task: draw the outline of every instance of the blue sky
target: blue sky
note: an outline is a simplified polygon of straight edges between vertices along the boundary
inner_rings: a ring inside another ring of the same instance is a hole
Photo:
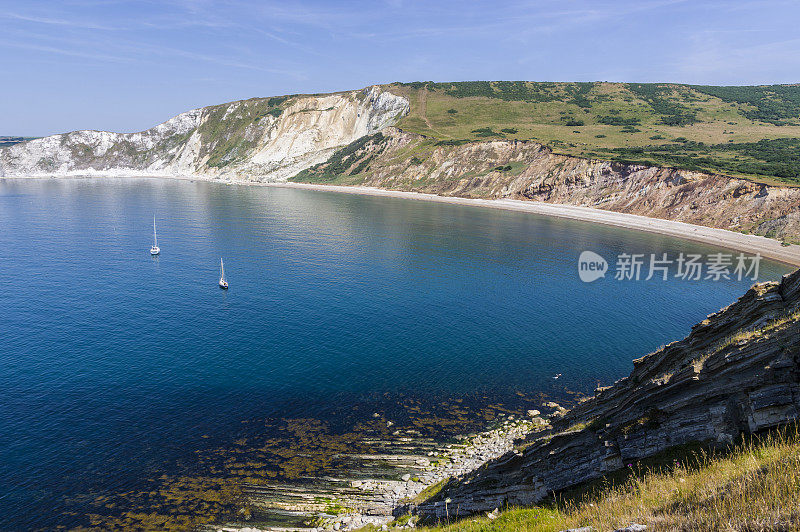
[[[78,129],[140,131],[190,108],[257,96],[343,90],[392,81],[437,80],[671,81],[710,84],[790,83],[800,81],[800,2],[779,0],[706,1],[702,0],[552,0],[479,2],[382,0],[328,2],[324,1],[176,0],[140,1],[102,0],[20,1],[0,0],[0,134],[41,135]]]

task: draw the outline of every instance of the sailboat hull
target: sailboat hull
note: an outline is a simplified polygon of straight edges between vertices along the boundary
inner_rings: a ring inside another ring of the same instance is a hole
[[[228,283],[225,281],[220,281],[219,283],[219,287],[222,289],[227,290],[228,288]]]

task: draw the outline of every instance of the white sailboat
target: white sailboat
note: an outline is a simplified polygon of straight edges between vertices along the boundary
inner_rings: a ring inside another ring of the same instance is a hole
[[[220,259],[220,275],[219,284],[220,288],[224,289],[228,289],[228,283],[226,279],[225,280],[224,270],[224,266],[223,261],[224,260]]]
[[[154,243],[150,250],[150,252],[152,256],[156,256],[160,254],[160,249],[157,244],[157,237],[156,226],[155,215],[154,217],[153,223],[154,231]]]

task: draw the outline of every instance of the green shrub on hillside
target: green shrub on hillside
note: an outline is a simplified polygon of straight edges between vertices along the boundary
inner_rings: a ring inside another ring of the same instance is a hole
[[[416,82],[395,82],[396,85],[407,87],[417,90],[424,89],[426,86],[435,84],[431,81],[424,82],[418,81]]]
[[[223,167],[239,160],[246,156],[255,145],[255,140],[249,140],[245,134],[245,130],[264,116],[270,114],[274,109],[269,103],[276,98],[253,98],[253,99],[214,106],[206,108],[207,117],[197,130],[201,137],[204,155],[208,155],[208,167]],[[289,97],[281,97],[281,103]],[[230,114],[233,105],[236,109]]]
[[[555,90],[556,85],[549,83],[533,83],[521,81],[501,81],[497,82],[481,81],[470,81],[466,82],[442,83],[427,83],[429,89],[441,90],[448,95],[458,98],[477,97],[495,98],[510,101],[520,101],[543,102],[554,101],[561,98]]]
[[[271,107],[277,107],[288,101],[291,96],[288,95],[284,96],[279,96],[268,98],[267,105]]]
[[[290,179],[290,181],[307,182],[319,182],[330,181],[345,175],[354,176],[364,172],[375,157],[385,149],[387,139],[379,132],[372,135],[362,137],[336,151],[326,162],[318,164],[307,169]]]
[[[488,127],[481,128],[475,129],[471,131],[477,137],[488,137],[497,136],[501,134],[495,132]]]
[[[688,125],[699,121],[696,116],[696,112],[688,107],[669,99],[669,93],[674,89],[668,85],[647,83],[649,84],[628,84],[627,88],[650,105],[653,110],[660,116],[660,123],[667,125]]]
[[[598,122],[601,124],[616,126],[629,126],[640,125],[641,122],[640,119],[634,117],[628,118],[624,118],[615,114],[610,115],[602,116],[598,118]]]
[[[573,97],[568,102],[576,105],[587,110],[592,107],[592,102],[586,97],[595,84],[591,83],[575,83],[568,86],[566,90]]]
[[[458,146],[469,143],[471,141],[464,139],[450,139],[446,140],[440,140],[435,143],[436,146]]]
[[[646,155],[654,158],[659,164],[692,170],[709,170],[723,172],[779,177],[791,182],[800,183],[800,139],[788,138],[784,139],[764,140],[751,143],[726,143],[710,145],[700,142],[695,142],[684,139],[679,143],[639,147],[615,148],[611,150],[620,157],[628,158]],[[734,157],[718,157],[717,153],[731,153]]]
[[[785,125],[789,123],[796,123],[800,117],[800,85],[774,85],[750,87],[746,86],[734,86],[726,87],[695,85],[692,88],[698,91],[718,98],[724,101],[752,106],[752,108],[742,108],[742,114],[751,120],[771,123],[777,125]]]

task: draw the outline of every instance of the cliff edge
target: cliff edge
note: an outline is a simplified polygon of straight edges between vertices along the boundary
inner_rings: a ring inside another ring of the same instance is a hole
[[[460,516],[490,511],[505,505],[532,505],[552,493],[595,479],[635,461],[653,456],[672,447],[692,442],[704,442],[710,445],[727,445],[742,433],[754,433],[796,420],[800,415],[800,276],[799,270],[780,281],[755,285],[735,303],[710,316],[692,329],[689,336],[635,361],[632,373],[579,405],[554,423],[551,430],[533,434],[530,440],[474,472],[452,482],[435,498],[418,506],[417,511],[424,516],[440,519],[446,515],[446,508],[457,508]]]
[[[78,131],[31,140],[0,149],[0,177],[45,177],[100,175],[105,176],[135,176],[235,178],[263,181],[281,181],[314,164],[324,161],[338,148],[384,128],[409,111],[409,102],[374,85],[359,91],[320,95],[255,98],[188,111],[146,131],[128,134],[97,131]]]

